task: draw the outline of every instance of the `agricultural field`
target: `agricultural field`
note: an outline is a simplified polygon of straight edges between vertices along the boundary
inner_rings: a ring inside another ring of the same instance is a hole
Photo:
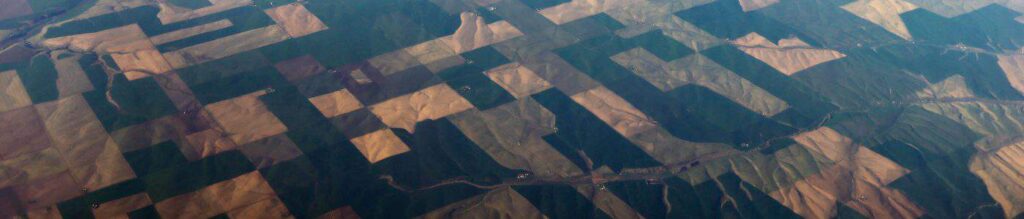
[[[241,0],[0,0],[0,218],[857,218],[1024,218],[1024,37],[1024,0]]]

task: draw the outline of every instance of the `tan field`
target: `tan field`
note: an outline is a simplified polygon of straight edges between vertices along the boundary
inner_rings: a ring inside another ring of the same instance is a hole
[[[903,21],[900,17],[900,14],[917,9],[917,5],[901,0],[860,0],[844,5],[842,8],[862,18],[878,25],[890,32],[908,40],[912,39],[912,37]]]
[[[984,182],[988,189],[989,194],[999,203],[1008,218],[1017,216],[1024,211],[1024,197],[1017,194],[1024,194],[1024,175],[1020,171],[1024,166],[1024,141],[1020,141],[1005,145],[993,151],[976,154],[971,160],[970,165],[971,172],[978,176]]]
[[[528,68],[538,76],[548,82],[558,90],[568,95],[572,95],[601,86],[601,84],[588,76],[587,74],[581,72],[556,54],[549,52],[543,52],[518,61],[524,66]]]
[[[291,214],[283,202],[275,196],[249,205],[231,210],[226,213],[229,218],[258,218],[262,217],[283,218],[291,217]]]
[[[496,67],[490,70],[485,73],[490,79],[503,88],[518,99],[524,98],[536,93],[546,90],[552,87],[552,85],[542,78],[536,75],[533,71],[518,63],[510,63],[505,65]]]
[[[743,11],[746,12],[754,11],[760,9],[765,8],[780,2],[780,0],[739,0],[739,3]]]
[[[702,157],[734,150],[729,145],[718,143],[711,143],[693,142],[680,139],[674,136],[662,127],[656,127],[628,138],[628,140],[644,151],[656,160],[664,164],[677,164],[689,162],[698,159]]]
[[[554,114],[530,98],[524,98],[484,111],[480,111],[473,109],[450,116],[449,120],[493,159],[506,168],[528,170],[538,177],[567,177],[580,175],[584,172],[551,146],[541,137],[555,132],[555,121]]]
[[[684,85],[695,84],[709,89],[753,111],[769,117],[788,109],[789,105],[784,101],[778,98],[754,84],[702,55],[697,54],[666,62],[642,48],[635,48],[615,55],[610,58],[617,63],[632,70],[636,74],[661,90],[667,92]]]
[[[956,17],[976,10],[987,6],[995,2],[1008,2],[1014,0],[970,0],[966,1],[962,0],[933,0],[929,1],[915,0],[904,0],[915,3],[916,5],[933,13],[949,18]]]
[[[806,218],[829,218],[837,208],[836,204],[839,198],[849,199],[849,197],[838,197],[837,191],[850,186],[846,185],[834,184],[840,182],[840,170],[826,170],[824,173],[808,177],[790,186],[769,194],[775,199],[795,212]]]
[[[467,61],[466,59],[460,56],[451,56],[435,61],[431,63],[425,63],[424,66],[431,72],[436,74],[441,72],[449,68],[461,65],[466,63]],[[357,83],[363,83],[359,82],[359,78],[354,75],[352,76],[357,78]],[[364,74],[365,79],[365,73],[361,72],[358,72]],[[357,73],[354,70],[353,73]]]
[[[562,24],[566,23],[609,10],[627,7],[640,4],[645,1],[637,0],[573,0],[570,2],[543,9],[539,13],[556,24]]]
[[[3,168],[1,173],[3,177],[0,180],[0,186],[5,187],[24,184],[48,177],[63,172],[67,172],[68,167],[61,156],[59,151],[54,148],[47,148],[47,149],[31,153],[21,155],[13,157],[0,161],[0,167]]]
[[[57,58],[63,53],[55,53],[50,56],[58,73],[57,80],[58,97],[65,97],[93,90],[94,88],[92,84],[88,79],[84,71],[79,63],[79,58],[75,56],[63,58]]]
[[[33,11],[27,0],[0,0],[0,5],[3,5],[5,7],[0,7],[0,20],[5,20],[5,19],[18,17],[31,14],[33,13]]]
[[[590,200],[595,206],[613,218],[628,218],[639,219],[644,218],[636,210],[609,190],[602,190],[593,185],[585,184],[574,186],[579,193]],[[598,174],[612,174],[612,170],[605,166],[601,168],[595,169],[594,172]]]
[[[147,77],[152,74],[160,74],[172,70],[171,66],[157,50],[155,46],[142,31],[137,24],[133,24],[93,33],[82,34],[48,39],[42,42],[46,46],[52,48],[67,48],[73,51],[88,51],[100,53],[110,53],[115,62],[125,73],[127,78],[131,80]]]
[[[179,111],[186,111],[193,107],[197,106],[201,103],[199,101],[186,83],[181,79],[180,75],[175,72],[164,73],[161,77],[154,77],[163,92],[175,106]],[[198,119],[203,121],[191,121],[197,124],[205,124],[207,119],[201,117]]]
[[[452,36],[450,41],[451,48],[461,52],[472,50],[477,45],[489,44],[493,39],[494,34],[485,22],[483,17],[481,17],[474,13],[468,12],[464,12],[460,14],[461,24],[460,26]]]
[[[1024,132],[1024,110],[1017,106],[1005,104],[978,102],[955,102],[953,103],[935,103],[923,104],[922,108],[929,111],[943,116],[964,125],[969,128],[974,132],[986,136],[1012,136],[1019,135]]]
[[[263,209],[254,209],[260,211],[266,216],[274,218],[290,214],[281,206],[281,201],[274,201],[266,203],[260,202],[272,199],[278,199],[275,192],[263,178],[257,170],[232,179],[213,184],[193,192],[180,195],[159,202],[155,204],[156,211],[164,218],[206,218],[225,213],[236,215],[242,215],[251,214],[252,209],[245,207],[255,205],[263,207]]]
[[[27,209],[38,209],[48,207],[57,203],[71,199],[82,194],[81,189],[74,178],[66,172],[62,172],[30,183],[13,187],[14,193],[16,193],[18,199],[25,201],[34,201],[27,204]]]
[[[29,210],[26,214],[29,218],[62,218],[59,211],[58,207],[55,205],[54,205],[42,208],[38,208]]]
[[[328,28],[315,16],[308,11],[302,4],[290,4],[265,10],[265,13],[276,21],[276,25],[255,29],[162,54],[172,68],[181,68],[225,57],[283,41],[290,38],[305,36]],[[165,4],[161,4],[162,8],[160,18],[165,23],[172,23],[251,4],[250,0],[212,0],[213,5],[192,11],[183,9],[177,9]],[[205,31],[221,28],[227,24],[210,24],[210,27],[198,27],[194,30],[189,30],[164,38],[174,38]]]
[[[612,218],[637,219],[641,219],[644,217],[624,201],[613,193],[606,190],[601,190],[592,185],[588,185],[584,184],[575,186],[577,191],[578,192],[591,200],[597,208],[601,210]],[[590,194],[595,194],[592,196],[588,195]]]
[[[122,156],[118,146],[108,134],[87,103],[80,95],[35,105],[53,142],[54,147],[60,151],[77,182],[81,183],[83,188],[98,189],[135,177],[127,162]]]
[[[843,203],[847,206],[862,214],[868,215],[879,218],[905,218],[920,217],[926,214],[924,211],[901,192],[895,189],[886,187],[879,187],[859,181],[854,181],[854,194],[861,194],[862,199]]]
[[[32,104],[31,100],[17,73],[16,71],[8,71],[0,72],[0,112],[6,112],[18,108],[28,106]]]
[[[327,29],[327,27],[314,15],[307,10],[303,4],[294,3],[265,10],[265,13],[269,15],[281,27],[292,37],[300,37],[304,36]]]
[[[344,206],[332,210],[316,218],[319,219],[358,219],[360,218],[357,214],[352,208],[351,206]]]
[[[685,45],[694,50],[699,51],[716,46],[724,42],[694,25],[681,19],[672,13],[689,9],[693,7],[714,2],[714,0],[688,0],[686,1],[636,1],[623,5],[617,7],[607,8],[604,12],[622,24],[626,25],[626,27],[616,31],[616,34],[625,38],[630,38],[659,28],[665,35]]]
[[[0,49],[0,63],[9,63],[18,61],[31,59],[33,56],[37,55],[36,51],[24,45],[13,45],[7,48]],[[11,30],[0,30],[0,37],[4,37],[6,33],[14,32]]]
[[[158,51],[154,49],[150,49],[124,53],[120,53],[111,55],[120,68],[126,70],[125,75],[129,80],[134,80],[144,78],[149,76],[152,74],[157,74],[167,72],[171,70],[171,66],[167,63]],[[136,70],[144,70],[142,71],[134,71]]]
[[[145,34],[137,24],[132,24],[96,32],[46,39],[42,44],[50,48],[66,48],[73,51],[92,51],[100,53],[112,53],[131,52],[150,49],[156,49]]]
[[[621,66],[625,67],[659,89],[665,92],[672,90],[676,88],[690,83],[685,71],[670,71],[667,61],[673,60],[662,60],[642,47],[638,47],[614,55],[609,58]]]
[[[407,53],[415,58],[418,62],[423,64],[430,63],[451,57],[457,55],[456,53],[443,39],[430,40],[404,49]]]
[[[847,164],[837,164],[817,175],[811,176],[795,183],[792,187],[784,188],[769,195],[805,218],[830,218],[834,216],[837,207],[835,202],[839,202],[864,215],[876,218],[912,218],[922,215],[923,211],[901,193],[893,189],[880,186],[870,181],[858,177],[860,170],[851,170]],[[872,158],[879,155],[868,155],[857,162],[877,162]]]
[[[473,105],[452,89],[446,84],[438,84],[413,93],[393,98],[369,107],[371,111],[380,118],[383,123],[392,128],[402,128],[414,133],[415,125],[419,121],[440,119],[449,115],[467,110],[473,108]]]
[[[325,117],[330,118],[338,116],[363,108],[362,103],[350,92],[346,89],[342,89],[334,92],[310,98],[310,101]]]
[[[824,127],[812,131],[804,132],[792,138],[802,146],[819,153],[823,155],[830,160],[835,161],[840,161],[845,160],[857,152],[861,146],[853,143],[852,139],[849,138],[828,127]]]
[[[137,194],[114,200],[99,204],[97,208],[92,209],[92,213],[98,218],[106,218],[125,217],[129,212],[152,205],[152,201],[147,193],[139,193]]]
[[[155,4],[157,0],[96,0],[94,6],[89,8],[82,13],[67,21],[80,20],[85,20],[99,16],[142,6]]]
[[[66,151],[61,151],[70,166],[70,171],[76,182],[81,183],[81,188],[85,188],[91,190],[95,190],[119,183],[136,177],[133,171],[118,149],[118,145],[108,138],[107,142],[100,148],[92,150],[103,150],[101,151],[76,151],[72,152]],[[75,160],[72,156],[81,156],[88,152],[99,153],[91,156],[95,157]],[[78,162],[81,164],[74,164]]]
[[[1006,76],[1012,87],[1019,91],[1022,94],[1024,94],[1024,55],[999,55],[998,58],[998,64],[1003,70]]]
[[[124,153],[148,147],[155,144],[170,140],[177,142],[182,142],[187,134],[186,125],[185,121],[176,115],[170,115],[139,124],[113,131],[110,134],[114,141],[120,146],[120,150]]]
[[[832,166],[834,162],[815,152],[802,147],[791,145],[771,154],[764,154],[751,151],[746,153],[733,149],[727,145],[714,145],[705,143],[706,147],[698,148],[708,152],[691,155],[696,156],[683,161],[690,161],[697,160],[701,161],[700,165],[691,168],[679,175],[693,185],[715,181],[715,178],[731,172],[735,174],[745,182],[766,193],[773,192],[792,185],[796,182],[821,172],[824,167]],[[685,149],[673,149],[679,151],[688,151]]]
[[[406,69],[414,67],[423,64],[418,61],[416,57],[411,54],[406,50],[398,50],[373,57],[366,61],[371,65],[377,69],[384,76],[388,76]]]
[[[684,21],[676,16],[669,14],[659,16],[648,12],[650,10],[614,10],[607,13],[620,21],[624,21],[631,24],[625,28],[618,30],[616,34],[625,38],[631,38],[646,33],[655,29],[659,29],[667,36],[685,45],[694,50],[699,51],[722,44],[724,41],[718,38],[688,22]],[[689,7],[689,5],[680,7]]]
[[[806,46],[807,44],[797,39],[783,39],[778,46],[757,33],[752,33],[731,42],[741,50],[773,67],[784,74],[789,75],[822,63],[845,57],[846,55],[834,50],[811,48]],[[788,41],[785,44],[781,42]]]
[[[409,147],[389,129],[384,129],[351,139],[351,141],[370,163],[375,163],[381,160],[400,154],[410,151]]]
[[[506,21],[502,21],[486,24],[483,19],[474,13],[466,12],[459,14],[462,22],[459,28],[451,35],[445,36],[424,42],[403,49],[379,55],[368,61],[385,76],[420,65],[425,64],[434,72],[463,63],[451,60],[459,54],[511,39],[523,35],[520,31]]]
[[[290,160],[291,160],[303,154],[296,144],[289,139],[286,134],[281,134],[266,138],[244,145],[239,146],[238,150],[245,155],[254,166],[259,169]]]
[[[175,68],[181,68],[196,64],[202,63],[240,53],[286,40],[290,37],[283,29],[276,25],[272,25],[266,27],[255,29],[195,45],[162,54],[170,65]]]
[[[4,112],[0,112],[0,123],[5,125],[0,127],[0,133],[4,133],[0,138],[0,160],[12,159],[21,155],[38,151],[51,147],[52,145],[49,135],[46,135],[46,129],[41,119],[37,113],[34,107],[24,107]]]
[[[372,82],[372,81],[366,74],[366,73],[359,69],[355,69],[357,70],[354,70],[349,74],[356,83],[361,84],[367,84]]]
[[[516,37],[523,35],[519,30],[506,21],[499,21],[489,24],[485,23],[483,18],[474,13],[464,12],[460,16],[462,22],[459,28],[453,34],[448,37],[438,38],[447,44],[457,53],[461,53],[510,39]]]
[[[541,218],[546,217],[524,197],[510,187],[506,187],[492,190],[484,194],[479,195],[439,208],[420,216],[426,219],[455,218],[491,218],[495,217],[506,218]]]
[[[886,187],[886,185],[908,173],[908,170],[865,147],[853,143],[852,140],[827,127],[797,135],[793,138],[802,146],[820,154],[836,163],[819,174],[806,178],[789,187],[770,193],[771,196],[799,214],[808,218],[828,218],[834,216],[835,208],[831,203],[840,202],[866,216],[876,218],[913,218],[923,215],[924,211],[898,191]]]
[[[288,129],[275,117],[258,98],[264,93],[261,91],[207,105],[206,109],[223,130],[217,130],[225,132],[232,141],[237,145],[241,145],[285,132]]]
[[[572,99],[587,109],[619,133],[628,138],[640,133],[656,127],[658,125],[650,118],[613,92],[604,87],[600,87],[586,91],[571,96]]]
[[[187,159],[191,161],[199,160],[216,154],[236,149],[239,146],[234,141],[219,130],[213,128],[190,134],[185,137],[185,143],[180,148],[184,156]]]
[[[192,19],[209,15],[225,11],[239,7],[248,6],[252,4],[252,0],[208,0],[213,5],[193,10],[184,8],[180,8],[166,3],[159,3],[160,11],[157,16],[161,23],[166,24],[174,23]]]

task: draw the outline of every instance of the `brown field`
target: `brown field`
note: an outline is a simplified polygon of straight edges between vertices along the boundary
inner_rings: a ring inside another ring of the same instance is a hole
[[[485,194],[478,195],[437,209],[420,216],[426,219],[455,218],[492,218],[498,216],[502,218],[544,218],[545,216],[524,197],[514,190],[509,187],[505,187],[489,191]]]
[[[392,128],[403,128],[413,133],[416,122],[427,120],[427,119],[434,120],[442,118],[452,114],[464,111],[473,108],[473,105],[446,84],[438,84],[413,93],[393,98],[369,107],[371,111],[380,118],[383,123]]]
[[[327,28],[316,16],[310,13],[302,4],[295,3],[264,10],[269,16],[274,20],[292,37],[300,37],[304,36],[327,29]]]
[[[172,68],[181,68],[222,58],[268,45],[286,40],[290,37],[284,30],[276,25],[272,25],[266,27],[255,29],[229,36],[206,42],[162,54]]]
[[[130,196],[99,204],[97,208],[92,209],[93,215],[98,218],[106,218],[125,217],[129,212],[146,207],[152,204],[152,201],[147,193],[138,193]]]
[[[503,88],[515,97],[520,99],[548,89],[552,87],[550,83],[536,75],[533,71],[518,63],[512,63],[497,67],[486,72],[486,74],[490,79]]]
[[[910,172],[901,166],[863,146],[855,144],[852,140],[827,127],[797,135],[794,138],[800,145],[820,154],[835,162],[833,166],[826,168],[820,173],[801,180],[793,185],[771,193],[771,196],[797,213],[808,218],[829,218],[835,214],[834,202],[842,203],[863,215],[874,218],[913,218],[923,215],[925,212],[900,192],[885,186]]]
[[[411,149],[389,129],[383,129],[362,136],[350,139],[351,141],[370,163],[375,163],[386,158],[407,152]]]
[[[0,20],[4,20],[9,18],[13,18],[21,16],[28,15],[34,13],[31,7],[28,3],[29,0],[0,0],[0,5],[3,5],[0,8]]]
[[[890,32],[910,41],[912,37],[903,21],[900,17],[900,14],[917,9],[917,5],[901,0],[859,0],[842,6],[842,8],[862,18],[878,25]]]
[[[330,118],[342,115],[359,109],[363,107],[362,103],[350,92],[346,89],[335,91],[330,93],[314,97],[309,99],[310,101],[325,117]]]
[[[14,70],[10,71],[0,72],[0,113],[18,108],[28,106],[32,104],[31,100],[17,73]]]
[[[1024,194],[1024,175],[1020,171],[1024,166],[1024,141],[1018,142],[1005,145],[993,151],[985,152],[977,154],[971,159],[970,168],[971,172],[978,176],[985,184],[988,189],[989,194],[998,202],[1003,209],[1007,217],[1015,217],[1024,211],[1024,198],[1018,194]]]
[[[46,135],[46,130],[42,121],[34,107],[24,107],[4,112],[0,112],[0,124],[5,124],[0,127],[0,160],[12,159],[21,155],[38,151],[51,147],[52,145],[49,135]]]
[[[83,188],[95,189],[104,187],[136,177],[121,153],[119,147],[107,133],[101,123],[95,116],[90,107],[80,95],[35,105],[53,141],[54,147],[58,149],[70,167],[71,173]]]
[[[999,66],[1002,68],[1008,80],[1012,86],[1022,94],[1024,94],[1024,55],[1000,55],[998,61]]]
[[[161,23],[168,24],[188,20],[213,14],[229,10],[234,8],[248,6],[252,4],[252,0],[208,0],[213,5],[193,10],[184,8],[179,8],[166,3],[160,3],[160,11],[157,16]]]
[[[731,42],[741,50],[773,67],[784,74],[790,75],[818,64],[845,57],[845,54],[832,50],[812,48],[806,46],[807,44],[797,39],[784,39],[777,45],[757,33],[752,33]]]
[[[519,169],[528,170],[539,177],[546,177],[561,178],[582,175],[583,171],[541,138],[555,132],[555,121],[554,114],[530,98],[523,98],[485,111],[471,110],[452,115],[449,120],[493,159],[501,165],[511,169]]]
[[[249,94],[231,99],[207,105],[206,109],[223,130],[217,130],[227,133],[232,141],[237,145],[241,145],[285,132],[288,129],[278,120],[276,116],[267,109],[259,99],[263,92],[256,92]]]
[[[657,124],[650,118],[613,92],[603,87],[600,87],[570,96],[572,99],[587,109],[611,127],[624,136],[628,138],[645,131],[657,127]]]
[[[743,11],[746,12],[754,11],[760,9],[765,8],[772,5],[780,2],[780,0],[739,0],[739,4],[741,5]]]
[[[156,211],[164,218],[207,218],[224,213],[235,215],[251,214],[253,209],[245,207],[256,205],[263,209],[255,209],[262,211],[263,215],[270,217],[276,217],[288,214],[287,210],[280,212],[283,208],[276,205],[281,205],[280,201],[265,203],[260,202],[272,199],[278,199],[275,192],[263,178],[257,170],[232,179],[213,184],[193,192],[179,195],[155,204]]]

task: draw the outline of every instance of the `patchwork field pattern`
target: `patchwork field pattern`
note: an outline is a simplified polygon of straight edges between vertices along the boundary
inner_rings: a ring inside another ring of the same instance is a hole
[[[335,0],[0,0],[0,199],[0,218],[494,218],[1014,218],[1024,211],[1024,80],[1024,2],[1012,0]]]

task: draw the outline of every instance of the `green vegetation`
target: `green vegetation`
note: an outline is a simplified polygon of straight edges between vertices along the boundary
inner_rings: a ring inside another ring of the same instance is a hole
[[[98,118],[109,132],[172,114],[178,111],[156,80],[151,77],[130,81],[121,74],[115,76],[109,91],[110,97],[114,103],[109,102],[106,88],[97,89],[82,94]]]
[[[227,180],[252,171],[255,169],[243,154],[237,151],[227,151],[193,162],[154,172],[141,178],[145,182],[147,194],[155,203],[178,195],[188,193],[221,181]]]
[[[29,61],[28,65],[16,70],[26,90],[34,103],[40,103],[58,99],[59,94],[57,83],[57,78],[58,74],[51,59],[45,54],[40,54],[35,56]]]
[[[168,0],[167,2],[176,6],[182,7],[190,9],[196,9],[213,5],[207,0]]]

